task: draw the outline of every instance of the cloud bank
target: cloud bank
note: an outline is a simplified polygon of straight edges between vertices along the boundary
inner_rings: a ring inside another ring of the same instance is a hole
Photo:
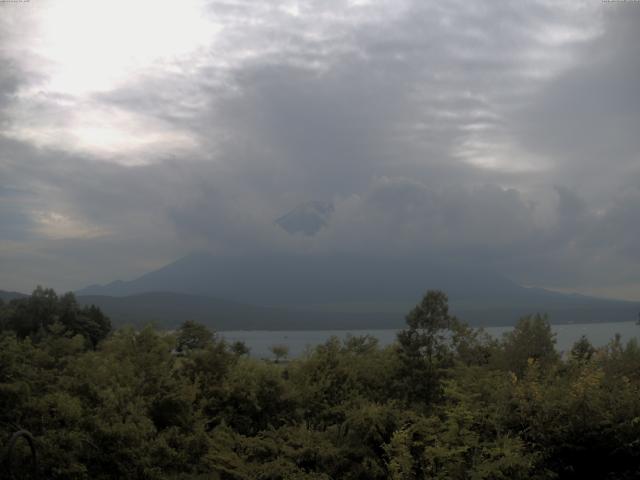
[[[638,299],[640,182],[640,93],[637,82],[640,62],[634,50],[639,40],[640,7],[630,3],[565,2],[431,2],[303,1],[269,2],[238,1],[141,2],[134,10],[118,0],[92,10],[81,1],[66,1],[0,5],[0,286],[28,291],[38,282],[64,289],[138,275],[197,249],[221,254],[304,252],[366,252],[373,255],[438,257],[497,269],[521,283]],[[273,221],[310,199],[333,203],[334,209],[326,226],[313,236],[289,235]]]

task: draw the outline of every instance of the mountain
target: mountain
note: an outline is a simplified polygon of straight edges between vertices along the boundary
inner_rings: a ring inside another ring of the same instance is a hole
[[[385,259],[351,255],[290,255],[219,257],[206,254],[192,254],[132,281],[120,281],[101,286],[88,287],[77,292],[81,296],[95,296],[128,297],[146,293],[168,292],[210,299],[219,299],[261,310],[262,319],[256,328],[277,329],[294,318],[297,326],[303,315],[309,328],[357,328],[353,325],[400,327],[408,310],[418,302],[427,289],[441,289],[449,295],[452,312],[470,323],[477,325],[512,325],[520,316],[537,312],[548,312],[555,323],[571,323],[636,320],[640,303],[611,300],[524,287],[497,273],[469,266],[446,264],[437,260]],[[204,311],[206,302],[201,304],[195,311]]]
[[[283,216],[275,220],[275,223],[291,234],[295,234],[300,233],[311,237],[327,224],[329,218],[334,209],[331,203],[316,201],[312,201],[302,204]]]
[[[217,331],[244,330],[346,330],[399,329],[404,327],[404,312],[379,311],[372,313],[290,309],[252,306],[208,297],[167,292],[153,292],[122,297],[114,297],[94,295],[77,297],[80,305],[97,305],[111,319],[114,326],[131,325],[138,326],[153,323],[162,328],[175,329],[185,320],[193,320],[204,324]],[[536,311],[545,311],[558,323],[589,323],[631,320],[639,306],[622,304],[605,305],[601,304],[561,307],[556,306],[545,309],[512,306],[477,308],[452,306],[452,312],[473,325],[512,325],[518,318]]]
[[[8,302],[14,299],[24,298],[28,296],[28,295],[21,293],[17,292],[0,290],[0,300],[5,301],[3,302]]]
[[[509,297],[514,300],[523,295],[524,289],[508,279],[495,273],[462,266],[445,265],[434,261],[407,259],[389,259],[352,255],[287,255],[219,257],[206,254],[192,254],[132,281],[118,281],[102,286],[92,286],[78,291],[79,296],[93,294],[115,296],[125,296],[139,293],[164,291],[217,297],[242,303],[273,306],[306,307],[311,305],[362,304],[376,305],[394,303],[412,305],[429,288],[438,288],[447,292],[451,299],[485,302],[495,299]]]
[[[353,313],[332,313],[290,310],[265,307],[259,307],[202,296],[165,292],[153,292],[123,297],[114,297],[94,295],[82,295],[77,297],[80,305],[96,305],[109,317],[115,326],[128,325],[140,326],[149,323],[153,323],[164,328],[176,328],[186,320],[193,320],[204,324],[217,331],[242,330],[261,330],[265,329],[282,330],[331,329],[400,328],[403,321],[401,317],[385,314],[369,315]]]

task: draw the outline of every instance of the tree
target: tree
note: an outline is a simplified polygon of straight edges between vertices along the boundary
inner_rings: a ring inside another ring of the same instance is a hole
[[[456,321],[451,324],[452,333],[451,340],[452,347],[455,351],[456,360],[461,363],[468,366],[477,365],[483,365],[489,363],[497,348],[498,342],[481,328],[475,329],[463,322]]]
[[[445,293],[440,291],[430,290],[424,296],[420,303],[415,306],[406,317],[407,329],[401,331],[398,335],[398,339],[403,348],[411,354],[423,357],[430,362],[439,354],[445,340],[444,331],[450,328],[453,318],[448,313],[448,299]]]
[[[575,342],[571,350],[571,357],[576,360],[581,361],[587,361],[591,359],[596,350],[586,336],[582,335],[580,339]]]
[[[230,345],[230,350],[236,355],[240,357],[240,356],[247,355],[250,353],[250,349],[246,344],[245,342],[239,340],[234,342]]]
[[[7,321],[8,311],[7,306],[2,298],[0,298],[0,333],[4,331],[7,327]]]
[[[275,363],[280,363],[278,362],[282,359],[286,359],[286,358],[289,354],[289,347],[286,345],[282,344],[278,344],[270,347],[270,351],[271,351],[275,358]]]
[[[546,315],[535,314],[521,318],[512,331],[505,333],[503,340],[503,350],[505,367],[518,375],[522,375],[526,369],[530,358],[545,368],[559,359],[559,355],[555,350],[556,336],[551,330],[550,324]]]
[[[185,321],[178,330],[178,336],[176,340],[176,351],[183,353],[192,350],[205,349],[213,343],[214,335],[205,325],[192,321]]]
[[[15,332],[21,338],[38,334],[44,334],[58,319],[58,297],[53,289],[45,288],[38,286],[28,298],[15,299],[10,302],[7,323],[7,327]]]
[[[406,317],[407,328],[398,333],[398,339],[404,370],[403,377],[407,383],[405,386],[409,401],[420,401],[428,404],[438,397],[440,387],[441,369],[452,362],[452,354],[447,334],[458,320],[449,314],[447,295],[443,292],[435,290],[428,290],[420,303],[415,306]]]
[[[99,307],[92,305],[80,308],[73,293],[69,292],[59,298],[58,307],[58,321],[64,326],[65,332],[68,336],[81,335],[95,348],[99,342],[105,338],[111,330],[111,323],[108,317],[103,314]]]
[[[28,336],[37,341],[47,337],[72,337],[81,334],[93,348],[111,332],[111,323],[108,317],[95,305],[80,307],[73,293],[69,292],[59,297],[53,289],[45,289],[38,286],[30,297],[12,300],[9,305],[4,308],[0,315],[3,327],[14,331],[20,339]]]

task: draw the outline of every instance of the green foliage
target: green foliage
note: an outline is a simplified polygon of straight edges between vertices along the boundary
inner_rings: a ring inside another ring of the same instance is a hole
[[[285,359],[289,354],[289,347],[286,345],[281,344],[277,344],[270,347],[270,351],[271,351],[275,358],[275,362],[279,364],[280,360]]]
[[[230,345],[230,349],[234,354],[238,356],[249,355],[250,351],[249,347],[242,341],[235,341]]]
[[[589,361],[592,357],[596,350],[587,338],[586,336],[582,335],[580,339],[575,342],[570,352],[571,358],[577,361],[582,362]]]
[[[451,366],[453,359],[450,337],[452,333],[452,327],[458,323],[457,319],[449,315],[447,295],[440,291],[428,291],[420,302],[409,313],[406,318],[407,328],[398,333],[399,354],[402,361],[402,369],[400,376],[404,384],[399,387],[407,393],[407,400],[411,403],[423,403],[428,405],[437,400],[441,393],[441,381],[445,373],[445,369]]]
[[[183,353],[191,350],[204,349],[212,344],[214,337],[212,332],[204,325],[191,321],[185,321],[178,330],[178,335],[176,341],[176,350]]]
[[[617,336],[607,347],[596,350],[584,338],[577,342],[568,358],[563,361],[554,349],[554,339],[545,316],[526,317],[499,342],[449,316],[446,295],[430,291],[407,317],[407,326],[394,345],[382,349],[371,336],[331,338],[302,357],[279,363],[249,357],[244,345],[228,345],[201,325],[186,321],[177,333],[160,332],[151,327],[120,329],[105,337],[103,315],[78,306],[72,295],[56,296],[52,290],[37,289],[34,298],[0,304],[0,440],[20,428],[31,430],[37,441],[43,479],[243,479],[371,480],[446,479],[640,479],[640,348],[635,340],[623,344]]]
[[[408,328],[398,333],[398,340],[407,355],[422,357],[430,363],[441,359],[447,355],[446,340],[445,332],[450,329],[454,318],[448,313],[448,297],[441,291],[428,291],[420,302],[409,313],[406,318]]]
[[[504,365],[519,376],[523,374],[532,359],[545,368],[549,367],[559,360],[559,356],[555,349],[555,334],[551,332],[551,327],[547,317],[537,314],[530,316],[524,317],[519,320],[514,329],[504,335],[503,346],[503,359]]]
[[[91,347],[95,348],[100,341],[107,337],[111,330],[111,321],[96,306],[80,307],[71,291],[59,297],[54,290],[38,286],[28,298],[11,300],[7,305],[0,305],[0,329],[12,331],[20,338],[30,337],[34,340],[39,341],[47,337],[70,337],[81,335]]]

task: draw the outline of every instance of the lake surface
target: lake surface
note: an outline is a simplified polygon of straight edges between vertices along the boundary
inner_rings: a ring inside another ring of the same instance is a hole
[[[382,346],[390,344],[395,341],[398,330],[391,329],[381,330],[320,330],[298,331],[233,331],[219,332],[228,341],[243,341],[250,349],[251,356],[262,358],[273,358],[269,348],[274,345],[287,345],[289,349],[289,358],[301,355],[306,349],[323,343],[333,335],[343,339],[349,334],[356,336],[368,334],[377,338]],[[609,342],[617,333],[621,335],[623,342],[640,337],[640,327],[634,322],[619,322],[615,323],[600,323],[552,325],[552,329],[556,336],[556,349],[561,352],[570,350],[574,342],[584,335],[589,339],[594,346],[602,346]],[[485,327],[485,331],[498,339],[506,332],[510,331],[513,327]]]

